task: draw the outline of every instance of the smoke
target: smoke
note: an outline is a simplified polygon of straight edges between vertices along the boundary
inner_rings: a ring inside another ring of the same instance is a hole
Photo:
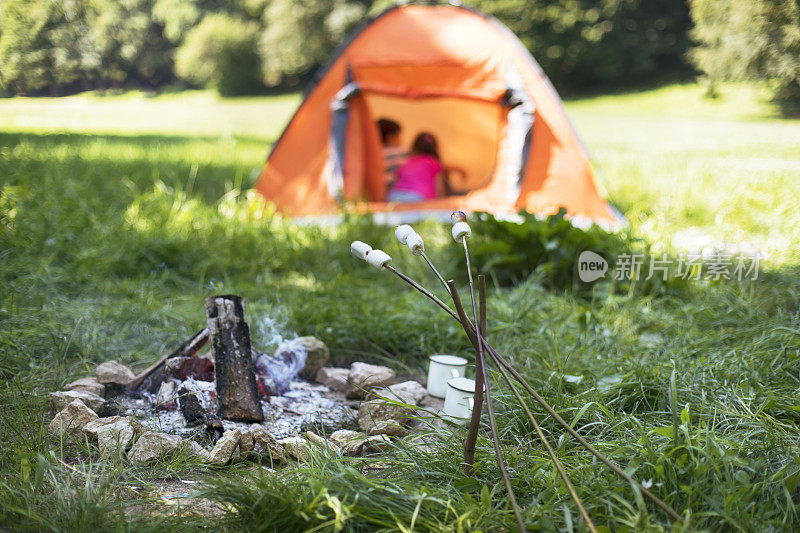
[[[268,395],[279,395],[289,390],[290,383],[295,380],[305,365],[308,353],[305,347],[294,339],[282,345],[280,350],[274,357],[263,353],[255,360],[255,367],[258,374],[260,387],[263,394]]]
[[[258,354],[255,362],[258,384],[262,396],[270,396],[281,395],[289,390],[291,382],[297,379],[298,373],[304,368],[308,353],[302,343],[296,342],[298,335],[287,328],[284,317],[288,316],[284,310],[272,308],[261,313],[252,313],[251,318],[251,341]],[[267,354],[279,350],[274,356]],[[257,303],[254,307],[260,307]]]

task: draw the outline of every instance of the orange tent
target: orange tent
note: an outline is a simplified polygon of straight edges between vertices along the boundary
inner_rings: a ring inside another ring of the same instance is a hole
[[[537,63],[511,31],[495,19],[469,8],[452,5],[406,5],[389,9],[356,30],[320,72],[302,104],[272,150],[255,188],[288,216],[324,215],[339,211],[343,203],[373,211],[449,212],[455,209],[510,214],[520,210],[545,215],[564,207],[571,217],[610,226],[619,222],[619,217],[598,192],[589,160],[565,113],[560,98]],[[441,159],[447,165],[463,169],[453,195],[418,203],[387,203],[380,133],[375,121],[386,117],[400,124],[402,145],[408,146],[420,131],[432,132],[438,140]]]

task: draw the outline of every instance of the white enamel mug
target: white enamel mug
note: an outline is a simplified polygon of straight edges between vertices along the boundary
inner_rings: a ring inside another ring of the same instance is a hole
[[[464,377],[457,377],[447,381],[448,388],[443,409],[443,414],[455,422],[461,424],[465,424],[472,414],[475,388],[475,380]]]
[[[429,370],[427,382],[427,391],[432,396],[440,398],[445,398],[448,389],[447,384],[448,380],[453,378],[465,376],[467,361],[465,358],[452,355],[432,355],[430,358]]]

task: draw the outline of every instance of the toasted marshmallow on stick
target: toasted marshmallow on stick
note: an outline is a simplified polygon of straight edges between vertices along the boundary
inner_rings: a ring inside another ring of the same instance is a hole
[[[366,243],[356,240],[351,243],[351,253],[355,256],[362,260],[366,260],[369,252],[372,251],[372,247]]]
[[[377,249],[373,249],[367,254],[366,258],[366,262],[370,265],[379,270],[386,266],[393,259],[387,253],[381,250]]]
[[[418,256],[424,254],[424,245],[422,237],[415,232],[408,236],[406,240],[406,244],[413,254]]]
[[[407,244],[407,239],[410,235],[415,233],[414,229],[409,224],[403,224],[396,227],[395,235],[398,240],[401,244]]]
[[[452,236],[456,242],[461,242],[465,238],[471,237],[471,229],[467,222],[459,221],[454,224],[452,228]]]

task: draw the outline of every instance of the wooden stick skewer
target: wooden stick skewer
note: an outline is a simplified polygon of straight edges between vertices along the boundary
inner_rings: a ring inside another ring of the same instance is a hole
[[[491,431],[493,444],[498,465],[518,526],[521,533],[527,531],[520,509],[515,496],[502,454],[499,440],[491,397],[490,386],[485,365],[481,368],[486,394],[485,398],[489,423]],[[467,331],[470,327],[469,320],[464,310],[459,296],[453,280],[448,280],[448,286],[455,306],[463,327]],[[476,348],[480,343],[476,340]]]
[[[524,379],[481,335],[480,337],[476,337],[476,342],[480,342],[485,350],[498,365],[506,369],[540,405],[547,413],[585,448],[616,474],[630,483],[679,523],[683,524],[684,520],[672,507],[659,498],[624,471],[605,457],[574,430]],[[425,295],[456,320],[460,322],[471,339],[475,336],[475,328],[467,316],[463,314],[463,319],[438,298],[412,279],[387,264],[384,268],[391,271],[420,292]],[[456,292],[454,297],[458,297]]]

